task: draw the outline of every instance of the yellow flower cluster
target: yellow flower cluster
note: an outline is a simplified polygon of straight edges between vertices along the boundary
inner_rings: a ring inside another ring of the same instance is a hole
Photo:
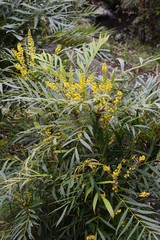
[[[103,166],[103,171],[107,172],[108,173],[112,172],[111,171],[110,166],[104,165]]]
[[[51,133],[50,129],[47,129],[45,132],[46,136],[49,136],[47,137],[51,136],[52,133]]]
[[[28,43],[27,54],[28,60],[27,58],[27,63],[31,65],[32,65],[36,64],[34,63],[36,50],[35,49],[34,41],[33,40],[30,29],[28,31]]]
[[[142,192],[139,194],[139,198],[140,197],[144,198],[150,196],[150,193],[148,192],[144,192],[146,191]]]
[[[108,68],[105,62],[104,64],[103,62],[102,67],[102,72],[103,74],[107,74],[108,70]]]
[[[126,223],[127,222],[123,221],[122,220],[121,227],[124,227]]]
[[[80,131],[77,135],[77,137],[79,140],[82,136],[82,133]]]
[[[137,168],[138,164],[139,164],[145,161],[146,159],[147,158],[143,155],[141,156],[140,156],[136,162],[136,163],[129,167],[129,168],[126,173],[125,172],[124,178],[128,178],[130,176],[130,172],[135,170]],[[132,160],[135,160],[136,156],[134,156],[133,155]]]
[[[25,77],[27,75],[29,68],[29,66],[33,66],[35,64],[34,61],[35,57],[35,53],[36,53],[33,39],[31,35],[31,31],[29,29],[28,31],[28,45],[26,47],[25,56],[27,57],[24,57],[24,52],[23,48],[19,42],[17,45],[17,50],[12,49],[13,54],[17,60],[19,62],[15,64],[14,63],[14,67],[21,73],[22,77]]]
[[[41,125],[37,122],[34,122],[34,126],[37,127]]]
[[[104,193],[102,194],[100,194],[101,199],[102,198],[106,198],[106,194]]]
[[[53,90],[56,90],[57,89],[55,84],[50,82],[51,81],[46,81],[45,84]]]
[[[18,43],[17,46],[17,50],[12,49],[12,51],[15,57],[18,61],[20,63],[14,64],[14,65],[17,70],[20,71],[20,72],[23,78],[27,73],[27,70],[25,62],[24,53],[24,51],[20,43]]]
[[[95,236],[93,235],[88,235],[86,238],[86,240],[94,240],[95,238]]]
[[[102,97],[99,104],[99,107],[103,109],[104,112],[102,113],[101,118],[102,124],[105,129],[106,127],[107,126],[109,121],[113,115],[113,113],[117,110],[116,105],[121,101],[122,97],[122,93],[123,92],[119,91],[118,90],[117,95],[115,99],[112,104],[110,104],[108,103],[112,100],[111,97],[105,98],[107,97]],[[106,83],[106,87],[102,87],[102,88],[105,92],[104,93],[106,93],[106,92],[110,92],[112,90],[113,86],[110,80],[107,80],[108,83]],[[100,93],[103,94],[103,93],[103,92]]]
[[[113,86],[113,84],[112,84],[110,79],[107,79],[107,81],[100,83],[99,88],[100,91],[98,91],[102,94],[104,94],[112,90]]]
[[[123,92],[119,91],[118,90],[117,95],[114,101],[113,102],[113,103],[115,106],[121,101],[122,97],[122,93]]]
[[[128,178],[130,176],[130,172],[135,170],[137,166],[137,164],[133,164],[130,168],[129,166],[129,171],[128,169],[124,176],[124,178]]]
[[[145,155],[143,155],[139,157],[139,162],[144,162],[146,159]]]
[[[61,51],[62,47],[62,45],[58,44],[55,50],[55,54],[57,54]]]
[[[107,112],[107,110],[101,115],[101,119],[102,125],[105,129],[108,124],[114,112],[114,110],[111,106],[110,109],[109,107]]]
[[[118,190],[118,177],[120,173],[122,168],[122,164],[120,164],[122,163],[118,164],[117,168],[113,171],[112,175],[113,181],[113,185],[112,190],[115,192],[119,191]]]
[[[70,81],[65,80],[67,79],[62,79],[64,88],[63,90],[64,90],[65,95],[69,100],[74,101],[80,101],[84,99],[87,86],[87,83],[86,78],[84,74],[85,73],[81,73],[79,78],[79,82],[75,83],[72,80],[71,75],[71,71],[70,74]]]
[[[115,137],[116,136],[112,135],[108,144],[109,146],[114,142],[115,138]]]
[[[100,165],[98,161],[95,159],[86,159],[84,162],[75,169],[75,173],[78,172],[78,173],[85,170],[87,168],[85,167],[89,167],[93,170],[96,169],[98,165]]]
[[[120,214],[122,211],[121,209],[118,209],[115,214],[116,215]]]

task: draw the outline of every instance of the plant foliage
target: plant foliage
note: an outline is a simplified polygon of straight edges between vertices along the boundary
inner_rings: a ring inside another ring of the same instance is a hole
[[[36,54],[33,40],[29,31],[27,44],[25,48],[20,44],[11,53],[13,64],[12,77],[2,79],[2,125],[8,118],[7,128],[16,128],[16,134],[12,140],[12,146],[18,146],[24,152],[19,151],[15,154],[9,154],[1,158],[0,185],[0,236],[2,240],[48,239],[87,239],[130,240],[153,239],[158,240],[160,235],[160,214],[157,208],[160,196],[159,185],[160,174],[158,165],[160,154],[159,150],[160,128],[160,110],[159,75],[145,77],[141,75],[133,79],[133,70],[157,61],[160,57],[145,60],[132,69],[124,71],[123,60],[119,58],[122,72],[117,75],[115,68],[111,74],[105,62],[101,66],[101,74],[92,71],[91,64],[102,47],[108,40],[108,35],[100,35],[98,39],[83,45],[81,49],[76,48],[71,52],[61,51],[61,45],[57,46],[53,54],[44,52]],[[8,144],[4,143],[3,148]]]

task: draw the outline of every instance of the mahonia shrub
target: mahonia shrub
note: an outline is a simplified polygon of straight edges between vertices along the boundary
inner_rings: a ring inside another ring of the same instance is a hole
[[[100,35],[98,39],[71,52],[66,52],[59,44],[52,55],[44,52],[37,54],[29,30],[27,47],[18,44],[17,50],[12,50],[12,54],[15,58],[14,66],[15,70],[12,74],[12,79],[6,79],[5,84],[10,87],[3,100],[12,106],[16,104],[18,110],[14,112],[15,118],[21,118],[27,126],[24,130],[18,133],[15,139],[16,143],[24,143],[27,153],[25,157],[13,156],[3,160],[1,175],[1,204],[0,209],[2,226],[0,230],[1,239],[78,239],[84,239],[88,240],[97,239],[117,239],[121,240],[128,239],[158,239],[160,234],[160,228],[159,224],[160,216],[157,209],[159,196],[158,170],[159,152],[159,112],[160,102],[158,76],[148,76],[145,82],[139,75],[135,84],[129,83],[131,76],[129,69],[116,76],[116,68],[110,73],[105,62],[101,64],[101,73],[94,72],[91,68],[92,63],[101,47],[108,41],[108,35]],[[153,59],[145,61],[134,69],[153,62],[158,59]],[[24,114],[20,115],[18,107]],[[63,57],[65,53],[69,60]]]

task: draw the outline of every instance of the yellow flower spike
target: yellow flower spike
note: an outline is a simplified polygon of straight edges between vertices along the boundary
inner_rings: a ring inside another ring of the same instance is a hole
[[[113,171],[112,175],[113,181],[113,185],[112,190],[115,192],[119,191],[118,190],[118,177],[121,172],[122,166],[121,162],[120,164],[118,164],[117,168]]]
[[[113,87],[113,84],[112,84],[110,79],[107,79],[106,82],[101,82],[101,84],[99,86],[99,90],[101,94],[111,91]]]
[[[62,47],[62,45],[58,44],[55,50],[55,54],[57,54],[61,51]]]
[[[27,69],[22,67],[21,65],[17,63],[18,64],[14,64],[14,66],[19,72],[20,70],[20,72],[23,78],[24,77],[25,77],[27,73]]]
[[[18,43],[17,46],[17,51],[13,49],[12,51],[15,57],[18,61],[20,63],[14,64],[14,65],[17,70],[20,71],[21,75],[24,77],[27,73],[27,68],[25,64],[24,53],[24,51],[20,43]]]
[[[92,85],[92,90],[94,94],[97,94],[98,92],[98,84],[95,82],[93,82]]]
[[[20,43],[19,44],[18,42],[17,47],[18,52],[22,53],[23,55],[23,49]]]
[[[33,65],[34,65],[35,54],[36,52],[34,42],[31,34],[31,30],[29,28],[28,33],[28,51],[27,56],[28,64]]]
[[[105,62],[104,64],[103,62],[102,67],[102,72],[103,74],[107,74],[108,72],[108,68]]]
[[[148,192],[144,192],[146,191],[139,193],[139,197],[143,198],[151,196],[150,195],[150,193]]]
[[[94,72],[92,73],[88,76],[87,81],[89,83],[93,83],[94,82],[94,78],[96,73]]]
[[[85,74],[83,73],[80,74],[79,83],[79,89],[83,90],[81,91],[85,90],[86,86],[86,81]]]

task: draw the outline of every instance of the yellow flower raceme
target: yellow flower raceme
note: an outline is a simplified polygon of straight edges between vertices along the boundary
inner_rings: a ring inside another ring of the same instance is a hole
[[[101,83],[99,86],[99,93],[104,94],[105,94],[110,91],[112,90],[113,86],[113,84],[112,84],[110,79],[105,80],[107,81]]]
[[[148,192],[144,192],[146,191],[142,192],[139,194],[139,198],[140,197],[144,198],[150,196],[150,193]]]
[[[73,70],[72,64],[69,69],[69,83],[72,84],[73,84],[74,81]]]
[[[17,44],[17,50],[12,50],[13,53],[18,62],[17,64],[14,64],[15,68],[21,73],[22,77],[25,77],[27,74],[30,67],[31,66],[35,65],[35,63],[34,61],[36,52],[33,39],[31,35],[31,31],[29,29],[28,32],[28,43],[26,47],[25,53],[24,55],[24,50],[20,43]]]
[[[122,97],[122,92],[120,91],[117,92],[117,97],[116,98],[113,102],[114,105],[116,105],[121,101]]]
[[[134,162],[135,161],[137,162],[135,163],[131,166],[129,168],[125,174],[124,173],[124,178],[128,178],[129,177],[131,172],[135,170],[138,166],[138,164],[139,164],[145,161],[146,159],[145,155],[140,156],[138,159],[138,161],[135,155],[131,158]],[[121,161],[124,163],[127,161],[125,160]]]
[[[36,64],[34,63],[35,57],[36,52],[34,43],[31,33],[30,28],[28,31],[28,53],[27,51],[28,59],[28,64],[32,65]]]
[[[94,79],[96,73],[94,72],[90,74],[87,79],[87,82],[92,84],[93,83],[95,82]]]
[[[86,82],[85,74],[83,73],[80,74],[79,83],[79,88],[81,91],[85,91],[86,87],[87,87]]]
[[[118,177],[120,173],[122,168],[122,164],[120,164],[122,163],[118,164],[117,168],[113,171],[112,175],[113,181],[114,182],[113,185],[112,190],[115,192],[119,191],[118,190]]]
[[[20,72],[23,78],[24,77],[27,75],[27,69],[21,65],[17,63],[18,64],[14,64],[14,66],[19,72],[20,70]]]
[[[27,68],[25,63],[24,52],[24,51],[20,43],[18,43],[17,46],[17,51],[13,49],[12,50],[13,53],[15,57],[18,61],[18,63],[13,65],[15,66],[15,67],[19,72],[20,70],[21,75],[24,77],[27,73]]]

